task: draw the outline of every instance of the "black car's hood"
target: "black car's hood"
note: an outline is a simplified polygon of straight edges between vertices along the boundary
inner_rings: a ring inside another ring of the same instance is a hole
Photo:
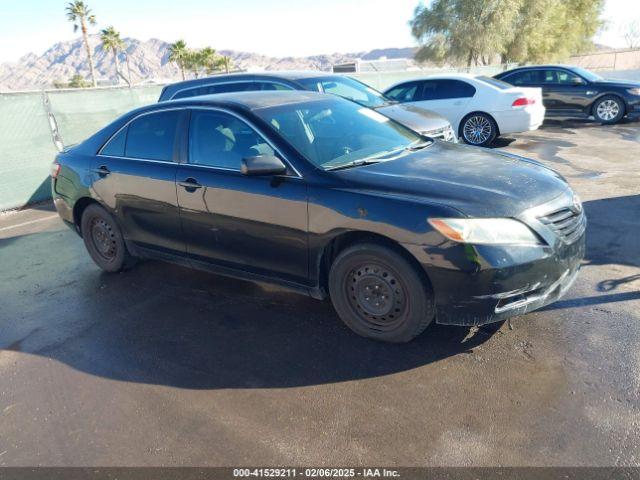
[[[562,194],[569,187],[560,175],[537,162],[513,155],[474,147],[436,142],[425,149],[391,160],[334,172],[353,188],[393,195],[408,196],[430,202],[451,206],[469,216],[480,217],[508,217],[517,215],[526,209],[546,202]]]
[[[600,80],[594,83],[604,86],[612,86],[624,88],[636,88],[640,87],[640,82],[636,81],[621,79],[608,78]]]

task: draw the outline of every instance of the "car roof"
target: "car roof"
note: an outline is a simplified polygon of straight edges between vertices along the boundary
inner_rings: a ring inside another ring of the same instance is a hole
[[[315,71],[266,71],[264,72],[252,72],[254,73],[242,72],[216,75],[194,79],[186,80],[169,84],[164,87],[161,97],[171,97],[179,91],[200,86],[237,81],[266,80],[270,79],[275,80],[293,81],[310,78],[318,78],[335,75],[331,72]]]
[[[317,92],[297,90],[283,90],[281,91],[256,91],[234,92],[190,97],[183,99],[173,100],[155,104],[159,109],[171,106],[223,106],[239,108],[247,110],[254,110],[271,107],[331,99],[335,100],[339,98],[334,95],[325,94]]]
[[[546,68],[556,68],[573,69],[577,67],[575,65],[559,64],[546,64],[542,65],[530,65],[517,67],[499,73],[511,72],[515,71],[535,69]]]

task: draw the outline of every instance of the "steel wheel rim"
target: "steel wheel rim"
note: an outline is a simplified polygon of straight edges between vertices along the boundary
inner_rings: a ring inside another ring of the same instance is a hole
[[[347,274],[345,284],[345,292],[351,309],[361,322],[370,329],[378,331],[391,331],[403,322],[407,307],[405,288],[395,272],[385,266],[375,263],[364,263],[354,268]]]
[[[116,240],[112,225],[110,223],[99,217],[94,217],[90,223],[90,238],[95,251],[102,258],[107,261],[111,261],[116,258],[118,252]]]
[[[617,101],[609,99],[603,101],[598,105],[597,110],[597,114],[600,119],[608,121],[612,120],[617,117],[620,111],[620,107]]]
[[[480,144],[485,142],[490,138],[492,131],[492,126],[490,121],[485,117],[481,115],[476,115],[471,117],[465,122],[463,130],[463,135],[468,142],[474,144]]]

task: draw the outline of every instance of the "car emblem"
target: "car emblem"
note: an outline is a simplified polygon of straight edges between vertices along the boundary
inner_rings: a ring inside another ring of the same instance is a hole
[[[576,213],[580,213],[582,210],[582,204],[578,195],[576,194],[574,194],[573,199],[573,209],[575,212]]]

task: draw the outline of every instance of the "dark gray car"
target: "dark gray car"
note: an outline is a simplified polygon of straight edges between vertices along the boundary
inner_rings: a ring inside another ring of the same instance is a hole
[[[179,82],[165,86],[159,98],[159,102],[203,95],[243,91],[286,90],[306,90],[332,94],[351,100],[366,107],[371,108],[421,134],[429,137],[457,143],[457,138],[448,120],[436,113],[419,107],[400,104],[386,97],[380,92],[350,77],[311,71],[312,72],[268,72],[257,74],[228,74]]]

